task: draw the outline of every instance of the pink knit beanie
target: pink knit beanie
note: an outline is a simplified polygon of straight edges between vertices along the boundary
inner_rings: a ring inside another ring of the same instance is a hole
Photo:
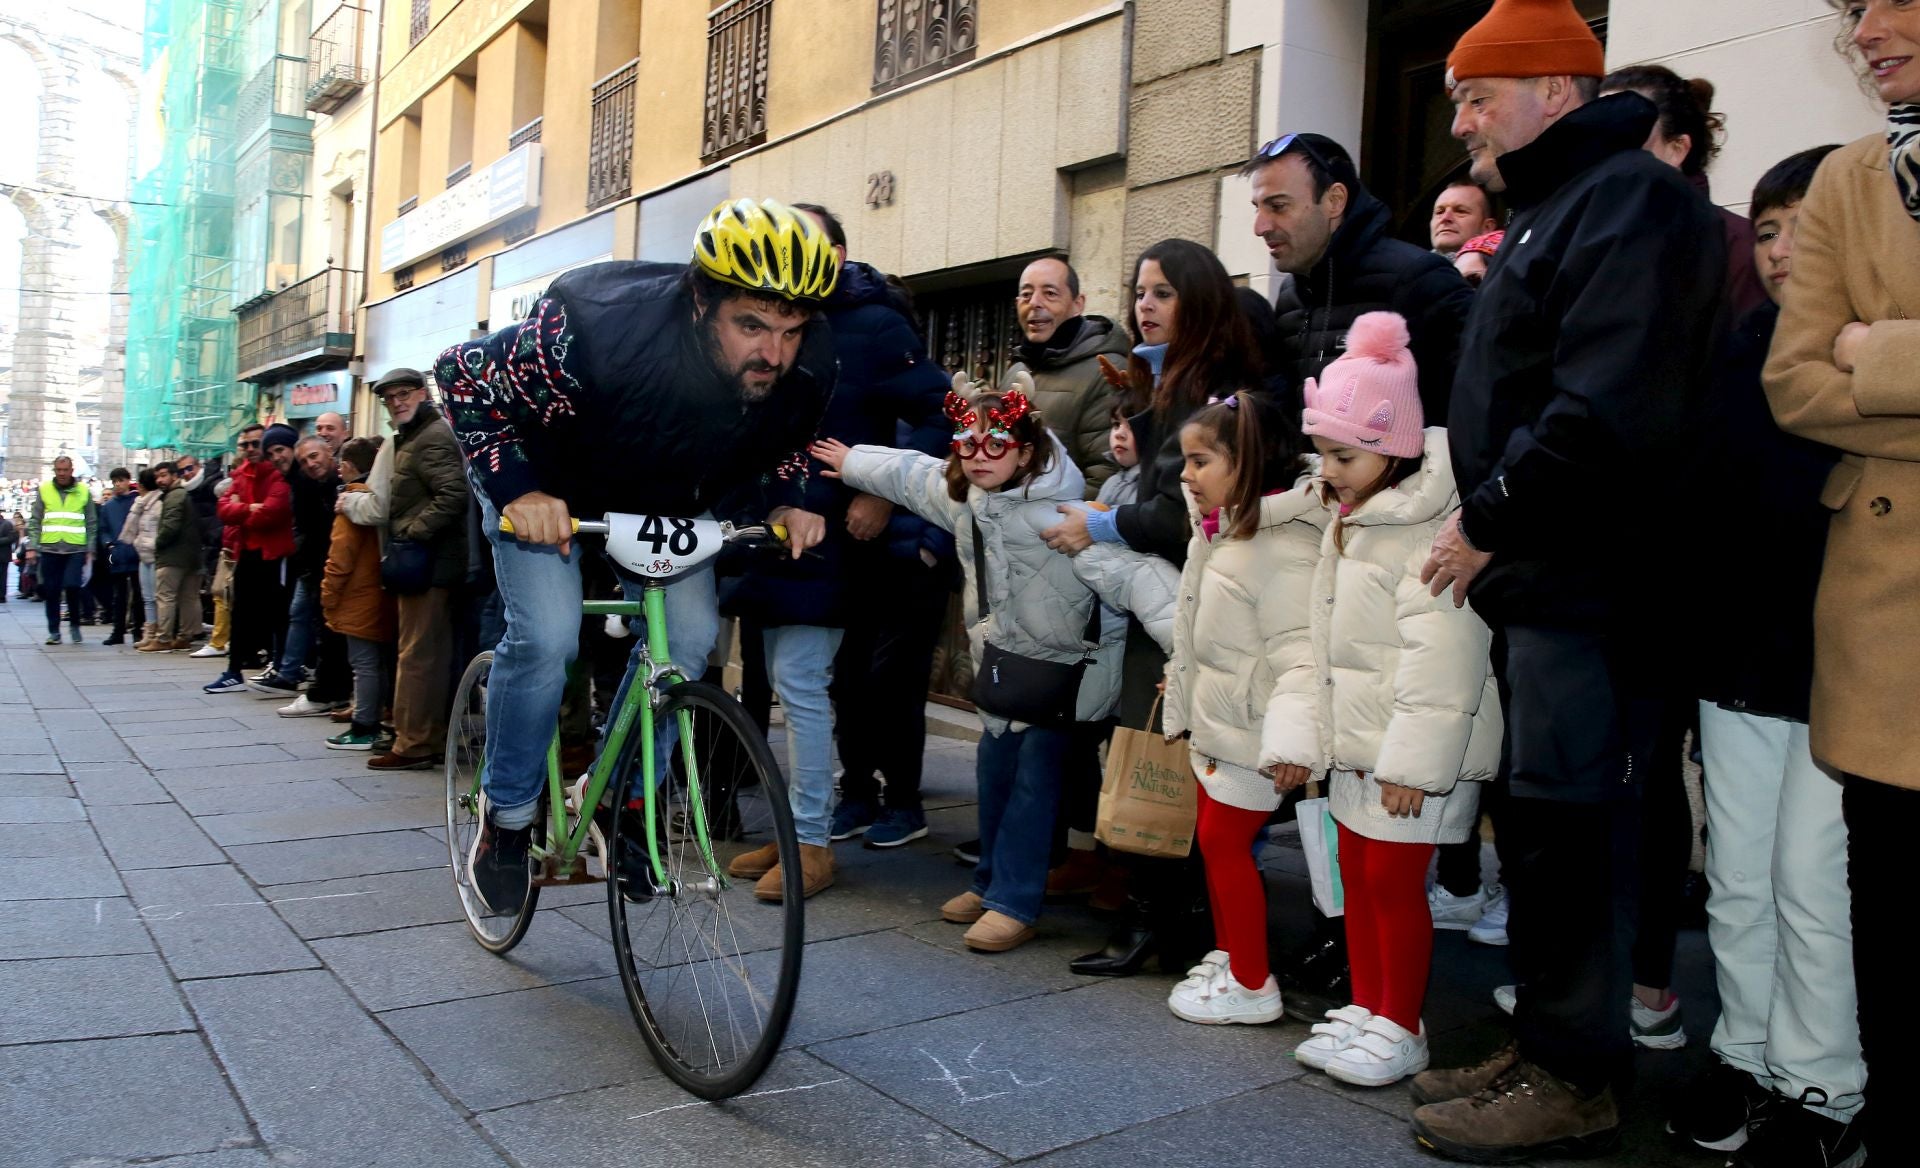
[[[1404,318],[1390,311],[1361,314],[1347,333],[1345,354],[1325,367],[1319,380],[1308,378],[1304,388],[1303,432],[1355,448],[1401,458],[1416,457],[1424,451],[1423,416],[1417,383],[1417,368],[1408,348],[1410,335]]]

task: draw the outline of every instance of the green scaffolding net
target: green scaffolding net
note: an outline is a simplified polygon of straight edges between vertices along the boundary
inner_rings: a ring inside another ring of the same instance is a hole
[[[158,94],[162,137],[151,169],[137,177],[128,250],[130,307],[126,373],[125,442],[129,448],[168,449],[210,455],[223,452],[252,407],[252,387],[235,379],[234,218],[236,126],[241,96],[243,60],[241,0],[147,0],[143,65],[152,91]]]

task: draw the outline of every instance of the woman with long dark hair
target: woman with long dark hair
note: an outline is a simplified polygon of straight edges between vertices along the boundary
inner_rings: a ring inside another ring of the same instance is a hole
[[[1145,250],[1136,261],[1126,322],[1136,343],[1129,365],[1134,414],[1129,419],[1142,460],[1137,501],[1104,512],[1077,505],[1061,505],[1062,522],[1042,534],[1052,548],[1072,556],[1097,541],[1119,542],[1183,566],[1191,532],[1180,482],[1183,460],[1178,438],[1185,421],[1210,402],[1261,388],[1262,363],[1256,339],[1226,269],[1209,249],[1185,239],[1167,239]],[[1128,908],[1105,948],[1072,961],[1075,973],[1126,977],[1157,953],[1164,969],[1176,970],[1208,949],[1211,931],[1198,853],[1181,862],[1128,857]],[[1166,664],[1165,656],[1137,621],[1130,617],[1118,714],[1125,726],[1159,729],[1148,724]]]

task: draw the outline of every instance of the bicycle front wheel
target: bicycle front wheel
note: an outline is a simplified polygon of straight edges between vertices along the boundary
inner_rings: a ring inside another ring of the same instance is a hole
[[[518,913],[495,914],[475,891],[470,869],[472,849],[484,822],[481,777],[486,761],[487,731],[486,711],[488,686],[494,654],[490,649],[473,657],[456,687],[445,743],[445,771],[447,794],[447,842],[456,891],[471,932],[481,946],[496,954],[505,954],[524,938],[537,904],[539,888],[531,886]]]
[[[805,933],[799,855],[786,788],[763,735],[731,697],[716,686],[688,681],[670,689],[655,714],[657,733],[678,732],[670,766],[656,778],[654,833],[662,870],[654,870],[646,845],[646,813],[640,785],[639,733],[630,736],[614,774],[633,776],[629,799],[616,801],[616,878],[609,880],[609,911],[622,982],[637,1026],[658,1064],[680,1086],[706,1099],[734,1096],[757,1081],[784,1039],[797,991]],[[756,900],[754,879],[728,876],[733,859],[771,844],[781,866],[783,896],[776,905]]]

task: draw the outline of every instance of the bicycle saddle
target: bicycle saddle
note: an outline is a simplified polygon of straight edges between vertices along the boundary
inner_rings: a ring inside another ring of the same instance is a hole
[[[690,519],[618,513],[609,513],[604,517],[607,524],[606,551],[620,567],[633,574],[650,580],[665,581],[698,568],[718,554],[727,541],[728,525],[709,519]]]

